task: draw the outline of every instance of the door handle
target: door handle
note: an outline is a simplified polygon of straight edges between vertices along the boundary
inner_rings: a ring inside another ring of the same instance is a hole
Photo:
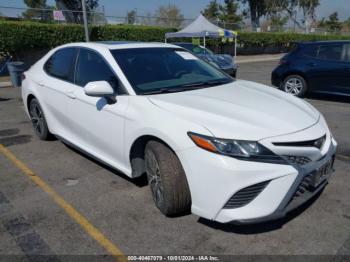
[[[43,82],[39,82],[37,83],[40,87],[44,87],[45,86]]]
[[[75,96],[74,91],[68,91],[64,94],[67,94],[65,95],[72,99],[75,99],[76,98],[76,94]]]

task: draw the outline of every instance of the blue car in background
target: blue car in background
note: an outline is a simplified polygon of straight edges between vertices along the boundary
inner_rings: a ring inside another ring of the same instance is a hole
[[[233,77],[236,77],[237,69],[237,65],[236,65],[233,57],[229,55],[225,54],[214,54],[213,52],[206,48],[202,46],[197,45],[190,43],[173,43],[173,44],[181,47],[186,49],[202,59],[203,60],[210,63],[215,65],[223,71]]]
[[[321,41],[315,42],[298,43],[294,49],[280,60],[280,63],[272,73],[271,80],[273,85],[284,91],[299,97],[303,97],[307,93],[317,93],[341,95],[350,96],[350,41]]]

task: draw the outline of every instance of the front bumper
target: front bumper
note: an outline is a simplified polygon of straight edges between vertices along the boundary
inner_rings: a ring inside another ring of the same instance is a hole
[[[281,87],[283,81],[283,77],[284,73],[282,68],[280,67],[282,66],[277,66],[279,67],[275,68],[271,74],[271,84],[276,87],[279,88]]]
[[[285,196],[278,207],[274,212],[267,216],[253,219],[245,219],[233,221],[232,222],[237,224],[258,223],[274,220],[284,217],[288,213],[292,211],[302,205],[323,190],[328,183],[329,178],[331,174],[317,187],[312,190],[303,190],[302,194],[297,196],[298,189],[306,177],[310,175],[328,162],[332,162],[332,172],[334,171],[333,166],[336,150],[336,145],[332,142],[327,154],[318,161],[309,164],[302,168],[295,165],[294,166],[298,171],[298,175]]]
[[[329,161],[334,157],[337,145],[335,141],[331,136],[327,127],[327,140],[325,144],[322,156],[301,167],[294,164],[286,165],[241,161],[234,158],[219,155],[208,152],[199,148],[195,147],[178,152],[178,155],[186,173],[191,193],[192,201],[192,213],[193,213],[205,218],[223,223],[231,222],[240,223],[254,223],[277,219],[282,217],[292,210],[301,205],[323,189],[327,182],[326,181],[313,191],[305,193],[301,198],[293,198],[298,187],[305,177]],[[269,181],[266,187],[250,202],[242,207],[232,208],[225,208],[225,205],[231,197],[244,188],[264,182]],[[320,123],[299,133],[305,137],[309,135],[315,135],[318,131],[324,134],[324,129]]]

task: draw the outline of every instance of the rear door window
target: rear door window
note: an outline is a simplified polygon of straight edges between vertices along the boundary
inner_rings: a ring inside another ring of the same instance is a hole
[[[317,56],[317,46],[311,45],[307,45],[305,46],[296,48],[296,51],[297,53],[299,49],[301,51],[299,51],[302,55],[314,58],[318,57]]]
[[[77,48],[64,48],[55,52],[47,61],[44,66],[44,71],[51,76],[67,81],[73,82],[74,74],[74,68],[76,57],[77,52]]]
[[[317,52],[317,57],[318,59],[334,61],[343,61],[345,58],[345,52],[344,54],[345,49],[343,47],[345,46],[342,44],[334,44],[330,45],[320,45]]]

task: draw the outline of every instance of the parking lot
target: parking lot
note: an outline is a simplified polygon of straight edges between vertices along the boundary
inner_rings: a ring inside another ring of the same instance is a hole
[[[261,255],[350,255],[350,103],[343,98],[314,97],[306,99],[323,113],[339,145],[337,158],[335,163],[336,171],[330,182],[321,195],[281,220],[257,225],[241,226],[217,223],[203,219],[191,214],[173,218],[164,217],[156,208],[144,179],[131,180],[123,175],[100,164],[57,140],[45,142],[38,140],[34,135],[31,124],[24,112],[20,97],[20,90],[13,88],[0,88],[0,142],[3,146],[0,151],[0,254],[46,254],[69,255],[123,254],[130,255],[183,255],[187,254],[226,255],[244,255],[248,254]],[[250,80],[270,85],[270,74],[277,62],[273,62],[245,63],[240,65],[238,78]]]

